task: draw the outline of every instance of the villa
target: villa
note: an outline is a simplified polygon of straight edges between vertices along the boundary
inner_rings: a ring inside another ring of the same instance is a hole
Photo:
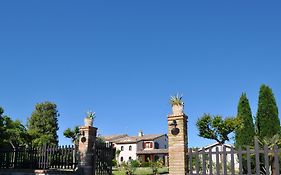
[[[165,162],[167,161],[168,153],[168,138],[166,134],[152,134],[144,135],[142,131],[140,131],[137,136],[129,136],[126,134],[119,135],[105,136],[104,138],[106,142],[111,142],[116,149],[116,150],[120,150],[120,154],[117,158],[118,163],[120,163],[138,159],[142,162],[146,162],[150,160],[154,160],[153,161],[157,160],[161,158]]]

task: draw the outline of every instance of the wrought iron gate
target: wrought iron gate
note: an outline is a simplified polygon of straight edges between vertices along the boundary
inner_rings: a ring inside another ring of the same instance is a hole
[[[112,144],[110,143],[104,143],[96,142],[94,160],[95,158],[94,164],[95,162],[94,168],[95,166],[95,175],[112,175],[112,161],[114,157],[114,153]]]

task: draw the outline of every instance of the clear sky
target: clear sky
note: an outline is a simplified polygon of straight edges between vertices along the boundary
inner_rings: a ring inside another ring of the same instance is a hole
[[[218,114],[225,116],[236,116],[238,99],[242,92],[246,92],[251,104],[253,115],[256,115],[259,86],[264,83],[272,87],[279,109],[281,105],[281,1],[256,1],[251,0],[219,1],[208,1],[118,0],[72,1],[66,0],[56,1],[21,1],[23,0],[0,1],[0,73],[1,77],[0,104],[5,110],[6,114],[25,123],[38,102],[50,101],[57,104],[59,113],[59,134],[60,144],[70,144],[70,141],[64,138],[62,133],[66,128],[82,124],[87,110],[95,110],[97,117],[94,123],[101,135],[124,133],[135,136],[141,128],[145,134],[167,133],[167,115],[172,111],[168,101],[170,96],[178,92],[184,94],[185,111],[189,118],[188,128],[189,136],[189,146],[201,146],[214,142],[199,137],[195,124],[197,120],[203,113]]]

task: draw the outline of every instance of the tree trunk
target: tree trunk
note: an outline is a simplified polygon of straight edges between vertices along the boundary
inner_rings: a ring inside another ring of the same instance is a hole
[[[279,172],[277,171],[280,171],[276,169],[275,164],[275,160],[274,157],[272,163],[271,167],[272,175],[279,175]]]

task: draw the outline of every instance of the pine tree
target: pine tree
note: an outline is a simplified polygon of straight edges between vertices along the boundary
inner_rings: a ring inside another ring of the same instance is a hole
[[[58,137],[57,132],[59,128],[58,125],[58,113],[56,104],[49,102],[43,102],[45,103],[40,103],[36,105],[35,109],[32,114],[32,115],[28,120],[28,125],[27,123],[28,129],[28,133],[31,135],[32,139],[32,145],[35,146],[41,146],[45,144],[53,145],[57,145],[58,143]]]
[[[254,142],[255,130],[252,115],[252,114],[249,102],[245,93],[242,93],[238,105],[238,109],[237,116],[238,120],[242,123],[242,127],[239,127],[235,132],[235,145],[236,147],[250,145],[250,146],[254,145]]]
[[[257,133],[260,138],[268,138],[272,137],[280,132],[280,121],[278,115],[278,108],[271,88],[265,85],[262,85],[260,89],[259,95],[258,108],[256,121]]]

